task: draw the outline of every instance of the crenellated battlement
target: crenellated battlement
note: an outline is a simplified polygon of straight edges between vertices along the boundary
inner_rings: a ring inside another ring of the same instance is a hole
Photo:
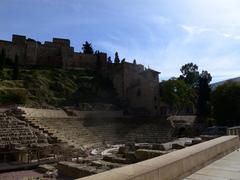
[[[35,65],[39,65],[43,66],[43,65],[55,67],[72,68],[91,68],[89,69],[95,68],[98,58],[106,64],[107,59],[107,55],[105,53],[101,53],[97,55],[95,54],[92,55],[79,53],[75,52],[73,47],[71,47],[71,43],[69,39],[53,38],[52,41],[46,41],[42,44],[41,42],[28,38],[27,40],[26,36],[18,35],[12,35],[12,41],[6,41],[0,40],[0,50],[4,49],[6,53],[7,58],[11,59],[13,61],[15,56],[18,55],[19,59],[19,64],[29,66]]]

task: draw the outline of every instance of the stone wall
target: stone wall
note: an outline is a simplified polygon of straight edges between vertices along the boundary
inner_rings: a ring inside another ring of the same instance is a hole
[[[13,47],[13,43],[9,41],[6,41],[0,40],[0,51],[1,53],[3,48],[4,49],[7,57],[13,59],[14,59],[14,54],[12,52]]]
[[[72,63],[68,66],[73,67],[78,67],[89,68],[94,69],[96,66],[97,57],[95,55],[89,54],[75,53],[73,57],[72,61],[69,61]]]
[[[24,111],[24,116],[30,118],[68,118],[68,116],[65,111],[61,110],[57,110],[43,109],[26,108],[24,107],[18,107],[18,109],[20,109],[23,113]]]
[[[89,68],[93,69],[96,68],[97,60],[99,60],[105,64],[107,60],[107,56],[105,53],[93,54],[95,55],[83,54],[74,52],[74,48],[70,46],[70,40],[67,39],[53,38],[52,42],[47,41],[43,44],[32,39],[28,39],[24,36],[16,35],[12,35],[12,42],[8,41],[0,41],[0,50],[4,49],[6,52],[6,56],[13,61],[17,54],[19,58],[19,64],[28,66],[31,65],[51,66],[55,67],[74,68]]]
[[[26,58],[25,60],[26,64],[33,65],[34,65],[38,62],[37,61],[38,56],[37,58],[38,43],[35,42],[37,41],[32,40],[28,40],[26,44]]]
[[[129,63],[125,63],[123,64],[115,65],[113,68],[112,76],[114,86],[120,98],[125,102],[127,107],[128,106],[132,108],[128,111],[133,111],[134,114],[139,113],[149,115],[155,116],[159,114],[159,102],[160,98],[159,89],[159,72],[154,71],[150,69],[146,69],[141,65],[136,65]]]
[[[42,45],[44,46],[39,46],[38,48],[37,59],[37,63],[38,65],[59,66],[61,67],[63,63],[61,58],[61,54],[59,49],[56,47],[46,46]]]

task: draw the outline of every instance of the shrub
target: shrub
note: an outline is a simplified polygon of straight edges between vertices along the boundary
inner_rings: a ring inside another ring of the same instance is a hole
[[[27,93],[26,89],[22,88],[1,88],[0,91],[0,103],[3,104],[7,104],[11,103],[18,104],[24,104],[26,103],[28,98],[27,97]]]

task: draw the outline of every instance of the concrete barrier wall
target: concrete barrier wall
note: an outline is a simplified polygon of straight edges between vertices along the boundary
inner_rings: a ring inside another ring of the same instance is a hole
[[[239,138],[236,136],[225,136],[209,141],[193,146],[189,147],[161,156],[138,163],[115,169],[106,172],[91,176],[80,179],[82,180],[166,180],[181,179],[189,175],[195,171],[203,167],[209,163],[231,152],[235,149],[239,147]]]

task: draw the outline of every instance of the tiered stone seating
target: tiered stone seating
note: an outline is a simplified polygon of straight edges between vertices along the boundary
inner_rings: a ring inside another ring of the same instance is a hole
[[[3,148],[8,145],[20,144],[21,145],[29,145],[35,143],[47,142],[47,138],[43,136],[39,133],[30,127],[27,123],[12,116],[8,116],[4,114],[3,113],[0,117],[0,146]]]
[[[64,119],[57,119],[49,118],[51,119],[45,118],[43,119],[29,118],[28,119],[33,125],[34,126],[44,130],[43,131],[49,134],[50,136],[55,137],[63,142],[67,142],[68,144],[80,149],[86,144],[93,144],[99,142],[100,142],[94,134],[86,128],[84,128],[83,123],[77,119],[68,119],[70,118]]]
[[[169,141],[171,138],[169,135],[170,129],[171,129],[170,125],[166,124],[162,124],[157,122],[154,123],[152,122],[148,123],[144,123],[144,124],[139,126],[128,133],[126,137],[128,138],[126,139],[132,139],[136,142],[156,143],[161,143]]]
[[[124,143],[130,141],[140,142],[159,143],[165,142],[170,140],[168,134],[171,128],[170,124],[158,122],[153,122],[137,123],[130,120],[126,123],[126,120],[121,123],[121,119],[113,120],[109,122],[105,122],[101,120],[97,123],[98,119],[94,120],[96,122],[88,126],[83,120],[72,118],[63,118],[59,119],[53,118],[28,118],[28,120],[32,125],[41,129],[45,132],[52,136],[78,148],[84,146],[106,142],[107,143]]]
[[[130,120],[129,123],[121,123],[121,122],[109,124],[103,124],[99,126],[95,126],[87,127],[88,128],[102,140],[107,142],[124,143],[129,141],[138,142],[160,143],[165,142],[170,140],[168,133],[171,127],[170,126],[157,123],[151,123],[135,124],[133,121],[133,124]]]
[[[99,115],[101,117],[94,116],[94,118],[87,119],[83,120],[85,118],[78,119],[78,116],[72,117],[68,116],[63,110],[58,110],[36,109],[18,107],[14,112],[26,121],[30,126],[34,127],[47,134],[57,141],[67,143],[77,148],[82,148],[82,146],[90,146],[88,145],[103,143],[103,142],[112,144],[117,143],[125,143],[129,141],[142,142],[156,143],[160,143],[165,142],[170,140],[169,133],[171,126],[169,122],[163,121],[156,121],[139,119],[123,119],[119,118],[103,117]],[[83,112],[77,112],[81,114]]]

